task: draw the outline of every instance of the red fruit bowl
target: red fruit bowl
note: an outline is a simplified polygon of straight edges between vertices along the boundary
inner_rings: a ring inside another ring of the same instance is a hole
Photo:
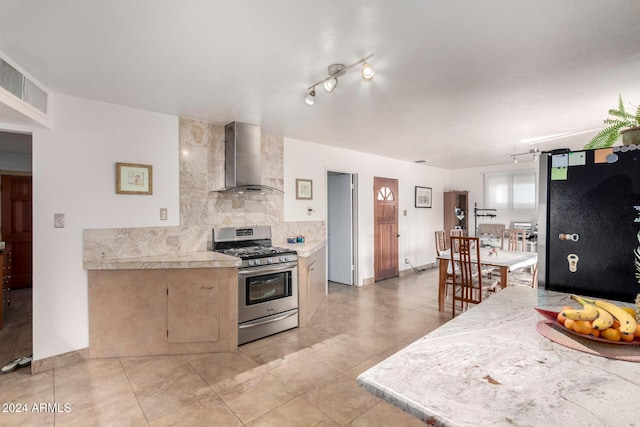
[[[535,308],[536,311],[549,321],[554,324],[561,328],[565,331],[577,336],[594,341],[602,342],[611,344],[626,345],[640,346],[640,338],[635,336],[633,341],[626,341],[622,340],[618,341],[613,341],[602,338],[589,335],[582,334],[574,331],[574,330],[567,328],[558,321],[557,318],[559,312],[547,310],[539,308]]]

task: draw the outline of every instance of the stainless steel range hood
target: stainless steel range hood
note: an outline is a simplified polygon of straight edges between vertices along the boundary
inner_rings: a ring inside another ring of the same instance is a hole
[[[261,184],[261,130],[259,126],[238,122],[233,122],[225,125],[225,188],[217,190],[218,192],[235,193],[263,194],[275,192],[282,192],[282,190]]]

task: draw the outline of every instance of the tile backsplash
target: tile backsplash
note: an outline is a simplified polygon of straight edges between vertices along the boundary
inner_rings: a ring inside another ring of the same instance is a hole
[[[224,187],[224,126],[205,122],[181,118],[179,135],[180,153],[180,227],[158,227],[115,229],[93,229],[83,231],[83,255],[84,261],[158,255],[211,249],[211,229],[216,227],[254,225],[271,225],[274,243],[285,243],[287,237],[301,235],[310,241],[326,238],[326,221],[296,222],[283,222],[284,200],[283,193],[255,195],[220,193],[212,191]],[[261,135],[261,166],[262,184],[283,190],[284,143],[283,137],[266,134]]]

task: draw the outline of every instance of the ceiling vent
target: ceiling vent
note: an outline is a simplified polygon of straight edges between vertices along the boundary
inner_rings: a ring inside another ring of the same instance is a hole
[[[50,104],[51,102],[51,92],[26,73],[20,70],[18,66],[0,52],[0,101],[6,104],[15,110],[42,124],[49,126],[51,118]]]

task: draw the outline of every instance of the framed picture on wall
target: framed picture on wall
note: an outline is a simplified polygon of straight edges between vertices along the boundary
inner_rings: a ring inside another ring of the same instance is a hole
[[[306,179],[296,179],[296,199],[307,200],[312,200],[313,195],[312,192],[313,191],[312,186],[312,180]]]
[[[152,195],[152,166],[148,165],[124,163],[116,163],[116,194]]]
[[[428,187],[415,186],[415,208],[432,208],[432,188]]]

